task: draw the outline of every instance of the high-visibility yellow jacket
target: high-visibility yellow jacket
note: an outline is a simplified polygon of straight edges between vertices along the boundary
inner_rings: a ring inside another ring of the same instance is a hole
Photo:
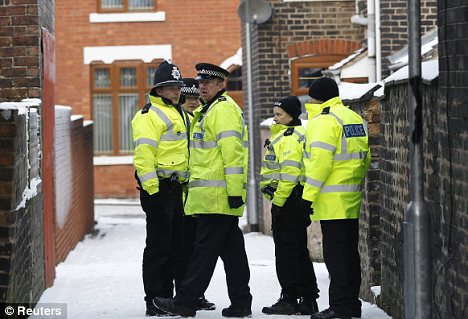
[[[136,169],[138,177],[144,190],[151,194],[159,192],[159,178],[169,178],[175,174],[181,183],[188,181],[188,146],[187,123],[188,118],[183,110],[182,116],[179,112],[173,105],[167,103],[160,97],[150,96],[150,103],[136,113],[132,121],[132,128],[134,147],[134,165]]]
[[[320,105],[322,112],[315,116],[314,105],[305,105],[312,116],[307,123],[304,161],[306,172],[306,181],[303,193],[303,198],[313,203],[314,213],[311,217],[312,220],[350,219],[359,217],[362,195],[362,185],[370,162],[371,156],[368,144],[368,137],[367,126],[363,119],[356,113],[343,104],[340,98],[336,97],[325,102]]]
[[[270,142],[266,146],[266,150],[260,173],[262,178],[260,185],[262,187],[270,185],[276,188],[272,203],[280,207],[284,205],[287,199],[296,185],[302,184],[305,179],[304,174],[303,158],[305,134],[305,130],[301,125],[295,126],[288,126],[280,124],[274,124],[271,128]],[[271,198],[264,194],[269,200]]]
[[[188,196],[185,206],[185,215],[204,214],[223,214],[237,216],[242,216],[244,205],[236,209],[230,209],[228,202],[228,196],[242,196],[245,203],[247,175],[248,149],[248,135],[241,109],[223,90],[211,101],[195,110],[190,133],[190,158],[189,165],[190,175]]]

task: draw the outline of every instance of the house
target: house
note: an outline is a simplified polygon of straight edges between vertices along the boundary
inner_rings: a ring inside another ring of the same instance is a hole
[[[208,62],[224,66],[233,74],[226,85],[238,102],[242,105],[242,70],[238,64],[229,64],[240,48],[240,21],[237,15],[238,0],[207,0],[202,2],[187,0],[86,0],[79,3],[63,0],[55,0],[56,49],[56,103],[72,107],[73,114],[83,114],[86,120],[94,120],[94,151],[95,197],[137,197],[133,175],[132,154],[133,147],[130,122],[137,110],[145,104],[155,69],[162,60],[169,59],[180,68],[183,77],[194,77],[196,73],[194,67],[197,62]]]

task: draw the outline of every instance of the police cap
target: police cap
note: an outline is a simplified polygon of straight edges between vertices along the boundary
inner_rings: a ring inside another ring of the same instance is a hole
[[[182,81],[184,82],[185,86],[181,88],[181,93],[185,95],[198,96],[196,97],[200,96],[199,82],[196,79],[192,78],[183,78]]]
[[[198,63],[195,67],[197,71],[197,75],[196,80],[209,79],[218,78],[223,80],[229,76],[231,74],[226,70],[216,65],[208,63]]]

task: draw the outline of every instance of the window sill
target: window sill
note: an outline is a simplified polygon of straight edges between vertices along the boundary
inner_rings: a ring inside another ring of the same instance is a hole
[[[160,11],[158,12],[149,12],[127,13],[90,13],[89,18],[90,23],[128,22],[161,22],[166,20],[165,11]]]
[[[127,156],[94,156],[93,158],[93,162],[94,166],[102,166],[123,165],[133,165],[133,157],[134,156],[131,155]]]

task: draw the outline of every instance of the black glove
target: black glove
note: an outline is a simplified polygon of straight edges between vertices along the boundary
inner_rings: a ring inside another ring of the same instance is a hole
[[[241,196],[228,196],[228,201],[230,208],[236,209],[237,208],[241,207],[244,203]]]
[[[307,200],[303,199],[302,198],[303,206],[304,211],[310,215],[313,215],[314,213],[314,209],[313,211],[312,205],[313,203]]]

